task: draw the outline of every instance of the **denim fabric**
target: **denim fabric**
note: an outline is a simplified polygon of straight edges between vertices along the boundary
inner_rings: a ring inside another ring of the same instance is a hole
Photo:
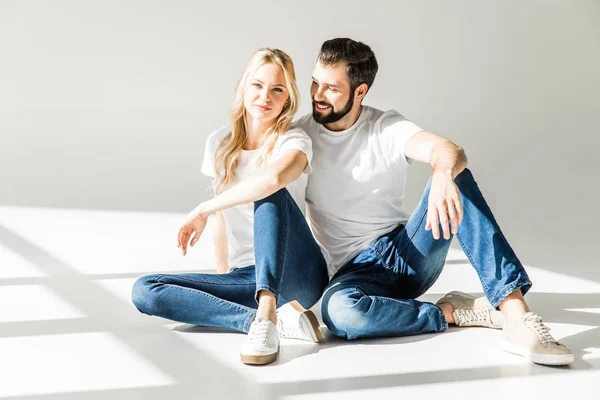
[[[349,339],[364,337],[402,336],[445,331],[448,325],[440,309],[433,304],[415,300],[432,286],[441,273],[453,236],[449,240],[433,238],[432,232],[425,229],[430,186],[429,182],[418,206],[405,226],[401,225],[379,238],[340,269],[332,279],[325,291],[322,304],[322,314],[324,322],[335,335]],[[479,276],[485,295],[496,308],[507,295],[520,288],[524,295],[530,289],[531,283],[522,265],[502,233],[471,172],[466,169],[454,179],[460,191],[464,215],[456,236],[462,248]]]
[[[247,332],[256,312],[258,290],[268,290],[276,296],[278,306],[295,299],[306,308],[313,306],[319,299],[328,281],[326,263],[301,211],[287,190],[283,189],[270,196],[254,203],[254,248],[256,265],[235,269],[226,274],[156,274],[142,277],[133,285],[132,300],[138,310],[144,313],[195,325],[226,328]]]

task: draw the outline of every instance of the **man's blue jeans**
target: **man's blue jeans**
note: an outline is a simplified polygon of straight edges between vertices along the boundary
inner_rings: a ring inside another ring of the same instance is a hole
[[[430,183],[428,183],[420,203],[405,226],[401,225],[374,242],[338,271],[325,290],[322,305],[322,316],[325,323],[335,335],[349,339],[365,337],[402,336],[445,331],[448,325],[440,309],[433,304],[414,300],[426,292],[434,283],[442,271],[452,238],[435,240],[431,231],[425,230]],[[466,169],[454,179],[461,194],[464,216],[456,235],[461,247],[478,274],[485,294],[493,306],[497,307],[507,295],[520,288],[524,295],[530,288],[531,283],[523,267],[501,231],[470,171]]]
[[[156,274],[142,277],[133,285],[132,300],[140,312],[181,322],[204,326],[227,328],[247,333],[256,313],[258,290],[268,290],[276,296],[278,306],[295,299],[307,309],[319,300],[328,281],[326,262],[299,208],[287,190],[282,189],[272,195],[254,203],[254,237],[255,265],[237,269],[225,274]]]

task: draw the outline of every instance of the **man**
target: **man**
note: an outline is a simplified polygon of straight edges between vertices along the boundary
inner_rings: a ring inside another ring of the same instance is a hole
[[[373,82],[379,66],[374,54],[368,45],[345,38],[336,38],[323,43],[314,71],[311,92],[313,112],[296,123],[309,134],[313,143],[313,170],[307,190],[308,215],[313,232],[325,255],[331,280],[324,293],[322,304],[322,319],[335,335],[346,338],[398,336],[445,331],[449,324],[503,328],[503,349],[541,364],[564,365],[575,360],[570,350],[553,339],[540,317],[530,311],[523,297],[532,285],[523,267],[502,233],[467,166],[467,160],[463,149],[446,139],[425,131],[395,111],[384,112],[361,104]],[[477,298],[453,291],[434,304],[414,300],[429,289],[441,273],[452,239],[455,235],[481,280],[485,297]],[[432,175],[418,207],[410,217],[404,210],[402,201],[407,169],[413,161],[430,163]]]

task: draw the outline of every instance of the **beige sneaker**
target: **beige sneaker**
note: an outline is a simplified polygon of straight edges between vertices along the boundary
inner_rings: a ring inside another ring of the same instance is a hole
[[[570,350],[565,346],[557,342],[549,333],[550,328],[546,327],[543,323],[541,317],[529,311],[518,323],[505,324],[503,331],[503,338],[502,347],[505,351],[522,356],[527,359],[537,364],[550,365],[566,365],[574,362],[574,356]]]
[[[454,309],[453,313],[454,323],[458,326],[465,327],[472,326],[476,326],[500,329],[503,327],[504,319],[502,313],[494,308],[485,297],[481,297],[477,298],[471,295],[458,291],[454,291],[447,294],[435,304],[439,305],[447,303],[452,305]]]
[[[277,327],[280,337],[311,341],[316,343],[324,341],[325,338],[320,328],[320,324],[312,311],[304,309],[299,302],[294,300],[280,307],[277,311]]]

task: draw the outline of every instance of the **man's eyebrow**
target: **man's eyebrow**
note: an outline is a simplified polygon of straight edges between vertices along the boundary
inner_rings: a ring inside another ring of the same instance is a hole
[[[339,86],[334,84],[328,83],[323,82],[323,84],[331,87],[338,88],[339,88]],[[313,81],[317,82],[318,84],[318,80],[316,78],[312,77]]]

